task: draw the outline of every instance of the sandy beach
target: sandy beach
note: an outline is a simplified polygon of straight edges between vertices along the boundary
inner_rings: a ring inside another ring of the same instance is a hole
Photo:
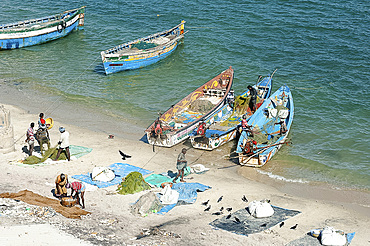
[[[203,174],[191,174],[185,178],[186,182],[197,182],[213,187],[203,192],[198,192],[198,198],[194,204],[177,206],[165,215],[151,214],[143,218],[130,212],[130,205],[146,192],[129,195],[120,195],[115,193],[117,186],[106,188],[91,188],[86,191],[85,198],[86,210],[92,213],[79,220],[68,219],[58,214],[52,217],[43,219],[30,219],[1,214],[0,219],[0,245],[64,245],[68,243],[72,245],[285,245],[304,236],[312,229],[330,226],[348,233],[352,232],[356,233],[351,245],[370,245],[370,197],[368,192],[341,190],[309,184],[299,184],[270,179],[264,175],[257,173],[255,169],[239,166],[223,157],[229,153],[225,148],[211,152],[206,152],[190,148],[186,155],[189,165],[202,164],[211,170]],[[54,179],[62,172],[70,176],[87,173],[97,166],[107,166],[119,162],[126,163],[160,173],[170,170],[175,171],[175,161],[182,148],[190,146],[187,142],[168,148],[153,147],[140,140],[143,132],[128,132],[112,139],[108,139],[109,129],[102,130],[101,121],[96,121],[96,131],[74,124],[70,124],[71,120],[64,121],[54,117],[55,123],[50,132],[51,146],[55,146],[59,138],[58,126],[64,126],[69,133],[71,144],[92,148],[92,152],[76,160],[41,166],[22,166],[10,162],[23,159],[26,155],[23,151],[26,130],[31,122],[37,123],[38,113],[29,113],[15,106],[4,105],[10,112],[16,142],[14,152],[0,155],[0,192],[18,192],[26,189],[49,198],[53,198],[51,191],[54,187]],[[287,209],[297,210],[301,213],[284,221],[285,225],[281,227],[277,225],[261,232],[244,236],[213,228],[208,224],[220,216],[211,214],[222,207],[232,207],[234,212],[247,206],[242,200],[243,194],[251,201],[256,200],[269,199],[272,205]],[[117,150],[119,149],[133,157],[123,161]],[[206,213],[201,203],[208,200],[213,207]],[[221,202],[216,202],[220,196],[224,196]],[[297,223],[297,229],[289,229]],[[122,137],[127,134],[132,137]]]

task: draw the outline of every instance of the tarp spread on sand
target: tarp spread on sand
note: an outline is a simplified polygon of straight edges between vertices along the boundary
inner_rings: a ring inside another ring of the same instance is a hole
[[[158,213],[159,214],[165,214],[177,205],[190,204],[194,203],[196,201],[197,197],[197,192],[201,191],[202,192],[208,189],[211,189],[211,187],[198,183],[177,183],[173,184],[172,189],[177,191],[179,194],[178,202],[177,203],[164,206]],[[160,199],[160,195],[158,195],[159,197]]]
[[[145,178],[145,181],[150,184],[157,187],[161,187],[161,184],[164,183],[168,182],[172,182],[175,177],[176,177],[177,173],[174,173],[170,171],[166,172],[168,173],[157,174],[153,174]],[[184,170],[184,176],[186,176],[190,174],[191,173],[191,169],[192,168],[188,167]],[[179,177],[176,182],[179,182],[181,178]]]
[[[78,207],[65,207],[61,205],[59,200],[48,198],[32,192],[33,191],[24,190],[17,193],[1,193],[0,196],[2,198],[8,198],[20,200],[26,203],[33,205],[41,206],[46,207],[51,207],[57,212],[68,218],[75,219],[81,219],[81,216],[84,215],[90,214],[91,213],[84,210],[83,210]]]
[[[33,155],[28,157],[21,163],[17,163],[17,164],[21,164],[25,166],[35,166],[46,165],[51,163],[53,162],[48,162],[49,157],[51,160],[55,159],[58,151],[59,150],[55,147],[56,148],[51,148],[45,151],[43,157],[41,158],[38,157]],[[81,146],[71,145],[70,146],[69,148],[71,157],[79,158],[91,152],[92,148],[85,147]],[[65,153],[66,152],[62,151],[58,160],[67,160],[67,158]]]
[[[125,178],[129,173],[134,172],[138,172],[142,174],[142,175],[146,175],[153,172],[148,170],[137,167],[129,164],[123,163],[115,163],[107,167],[114,171],[115,175],[115,177],[112,181],[108,182],[98,181],[93,181],[91,177],[91,173],[71,176],[74,178],[90,184],[98,186],[99,188],[103,188],[118,184],[122,182],[122,178]]]
[[[285,209],[280,207],[272,206],[274,210],[274,214],[270,217],[262,218],[256,218],[250,215],[250,213],[245,209],[241,209],[233,213],[229,219],[225,216],[219,219],[217,219],[209,224],[214,227],[232,232],[241,235],[246,235],[260,232],[272,227],[291,217],[292,217],[300,213],[299,211]]]
[[[137,172],[132,172],[128,174],[125,179],[119,186],[117,190],[119,194],[123,194],[124,195],[129,194],[133,194],[141,191],[150,189],[150,186],[145,182],[141,173]]]

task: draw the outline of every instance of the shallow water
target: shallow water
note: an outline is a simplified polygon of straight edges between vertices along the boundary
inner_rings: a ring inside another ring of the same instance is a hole
[[[295,115],[290,137],[294,145],[284,147],[261,171],[291,180],[328,183],[337,186],[364,189],[370,189],[369,138],[368,124],[370,115],[368,107],[370,66],[369,55],[369,5],[353,1],[286,1],[282,2],[240,1],[214,1],[207,3],[200,1],[178,1],[169,3],[161,1],[127,1],[118,0],[87,4],[85,19],[85,30],[75,32],[64,38],[41,45],[16,50],[0,51],[0,77],[5,85],[20,90],[48,94],[37,102],[47,115],[52,115],[67,103],[81,107],[87,107],[93,112],[102,114],[117,121],[128,122],[143,130],[156,118],[159,111],[163,111],[199,86],[230,66],[235,69],[234,88],[237,94],[245,91],[247,85],[255,83],[259,74],[264,76],[278,69],[273,80],[273,91],[285,83],[292,88],[295,107]],[[105,76],[99,52],[113,46],[175,26],[183,19],[187,21],[185,28],[189,30],[183,42],[173,54],[159,63],[137,70],[123,72]],[[73,1],[33,1],[5,0],[1,3],[0,24],[45,16],[78,7]]]

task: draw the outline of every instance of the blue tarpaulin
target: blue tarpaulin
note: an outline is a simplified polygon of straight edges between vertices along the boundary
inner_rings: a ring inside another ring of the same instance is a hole
[[[111,182],[93,181],[91,178],[91,173],[84,174],[78,175],[73,175],[72,178],[74,178],[90,184],[98,186],[99,188],[103,188],[118,184],[122,182],[122,178],[126,177],[129,173],[134,172],[134,171],[139,172],[143,175],[146,175],[153,172],[151,171],[134,166],[129,164],[121,163],[115,163],[109,166],[109,168],[114,171],[115,177]]]

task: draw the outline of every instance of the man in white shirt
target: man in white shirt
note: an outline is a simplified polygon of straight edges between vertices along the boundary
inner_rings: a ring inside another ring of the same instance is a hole
[[[61,134],[60,139],[60,141],[58,143],[60,146],[58,150],[58,152],[56,158],[55,157],[54,161],[57,161],[60,155],[63,150],[67,153],[66,154],[68,161],[70,161],[69,142],[69,132],[66,131],[64,127],[60,127],[59,130]]]

